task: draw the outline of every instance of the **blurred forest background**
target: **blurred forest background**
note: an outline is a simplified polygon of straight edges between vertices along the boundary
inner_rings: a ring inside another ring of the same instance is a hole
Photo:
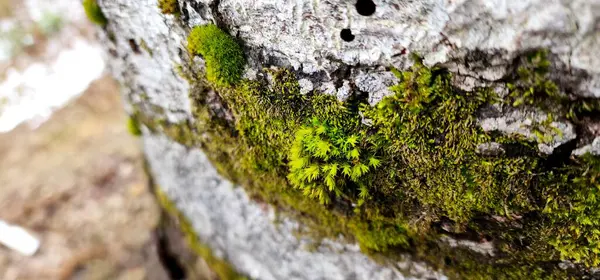
[[[0,279],[163,279],[167,278],[159,262],[155,228],[159,220],[159,210],[150,191],[144,173],[139,140],[127,132],[127,117],[122,108],[117,83],[107,76],[102,52],[94,38],[94,27],[87,21],[80,0],[0,0],[0,221],[22,227],[40,241],[40,247],[34,255],[28,256],[0,245]]]

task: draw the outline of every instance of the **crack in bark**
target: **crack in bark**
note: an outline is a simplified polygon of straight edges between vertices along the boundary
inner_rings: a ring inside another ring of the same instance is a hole
[[[178,258],[176,253],[173,252],[172,247],[166,233],[165,224],[164,220],[168,219],[167,215],[162,209],[161,211],[160,226],[156,228],[154,232],[158,257],[164,269],[168,275],[170,280],[180,280],[187,279],[187,275],[185,267],[181,263]]]
[[[216,25],[221,29],[230,34],[230,30],[228,26],[225,21],[224,17],[223,16],[219,10],[219,6],[221,2],[221,0],[213,0],[213,1],[209,6],[212,15],[215,20],[215,25]]]

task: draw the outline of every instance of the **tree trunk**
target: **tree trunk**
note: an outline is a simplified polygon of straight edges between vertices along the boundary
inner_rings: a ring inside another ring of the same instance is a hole
[[[233,0],[96,0],[107,22],[99,21],[112,71],[120,82],[134,128],[139,125],[149,170],[166,208],[175,205],[201,252],[210,252],[220,278],[248,277],[254,279],[403,279],[409,277],[428,279],[483,279],[592,278],[600,261],[600,207],[594,197],[600,194],[600,114],[600,2],[596,0],[500,0],[356,0],[332,1]]]

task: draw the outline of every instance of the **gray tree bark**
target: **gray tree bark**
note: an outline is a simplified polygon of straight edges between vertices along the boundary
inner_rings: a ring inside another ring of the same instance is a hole
[[[563,90],[580,97],[600,98],[600,0],[417,0],[411,1],[377,0],[373,10],[355,5],[357,1],[201,0],[177,0],[178,15],[162,14],[156,0],[97,0],[109,22],[99,36],[104,40],[112,71],[121,84],[128,111],[140,110],[146,115],[172,123],[194,121],[189,92],[190,84],[177,73],[177,67],[191,63],[185,44],[190,28],[213,22],[242,42],[248,62],[245,71],[245,78],[257,79],[263,67],[273,66],[291,69],[297,77],[302,91],[317,90],[344,100],[355,94],[368,94],[368,102],[373,105],[392,92],[387,88],[397,80],[387,69],[393,67],[402,70],[412,66],[411,54],[419,54],[426,66],[443,66],[453,74],[453,85],[466,90],[484,86],[494,88],[501,96],[508,91],[504,78],[516,71],[520,57],[532,50],[545,49],[551,62],[550,78]],[[160,133],[142,127],[144,149],[151,173],[160,188],[189,220],[200,240],[211,248],[215,255],[226,260],[241,273],[255,279],[445,279],[444,273],[406,256],[405,261],[377,262],[363,254],[357,245],[329,239],[309,251],[310,238],[294,234],[303,224],[290,218],[279,218],[272,207],[250,199],[243,189],[235,186],[220,175],[198,147],[187,147]],[[502,110],[492,107],[481,114],[480,123],[484,131],[497,131],[506,135],[517,134],[535,140],[535,133],[523,127],[524,123],[547,118],[547,112],[536,108]],[[558,119],[551,124],[560,131],[551,135],[551,141],[537,145],[540,153],[551,154],[562,145],[577,138],[577,129],[568,121]],[[596,135],[579,144],[573,154],[600,153],[600,138]],[[455,246],[466,246],[485,255],[493,251],[488,245],[451,239]],[[492,143],[480,149],[499,150]],[[202,58],[194,58],[194,63],[203,64]],[[590,131],[597,124],[589,122]]]

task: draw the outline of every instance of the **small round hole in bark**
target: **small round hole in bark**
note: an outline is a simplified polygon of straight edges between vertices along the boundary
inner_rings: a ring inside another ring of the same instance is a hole
[[[373,15],[375,13],[376,7],[375,3],[371,0],[357,0],[355,6],[357,10],[357,11],[360,15],[367,16]]]
[[[342,29],[340,33],[340,36],[344,41],[349,42],[353,41],[355,39],[355,35],[353,35],[350,29]]]

